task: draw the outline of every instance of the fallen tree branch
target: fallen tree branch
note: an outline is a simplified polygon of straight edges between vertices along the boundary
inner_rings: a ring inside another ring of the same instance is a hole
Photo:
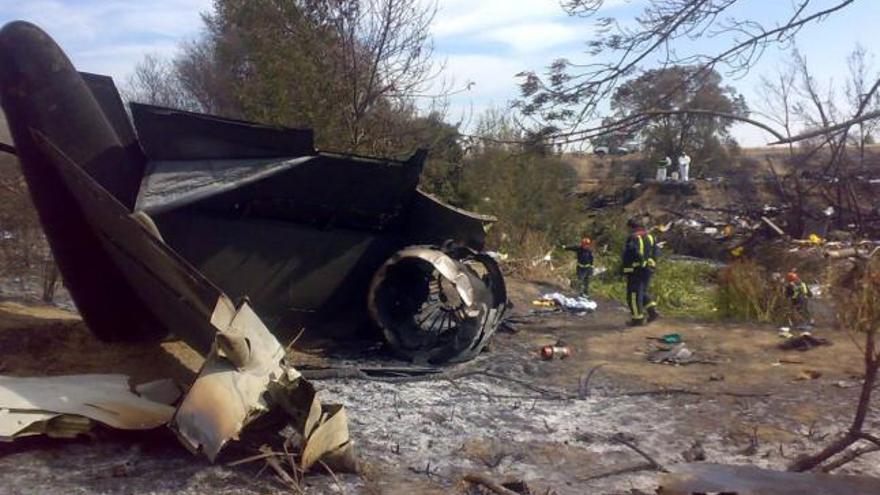
[[[519,495],[518,493],[506,488],[485,476],[478,474],[473,473],[464,475],[463,480],[469,483],[480,485],[499,495]]]
[[[511,377],[494,373],[490,371],[485,371],[481,373],[473,373],[476,374],[483,374],[488,377],[511,382],[518,385],[546,396],[574,399],[574,397],[561,391],[556,391],[536,386],[526,381]]]
[[[877,437],[873,435],[866,433],[862,432],[859,436],[863,439],[868,441],[874,444],[875,446],[880,447],[880,437]]]
[[[695,391],[683,389],[657,389],[655,390],[650,390],[630,392],[623,392],[615,395],[612,397],[635,397],[642,396],[665,395],[691,395],[698,396],[703,395],[702,393]]]
[[[266,459],[266,463],[275,473],[284,484],[298,493],[302,493],[302,489],[299,482],[292,477],[283,467],[277,458],[278,453],[273,452],[269,447],[264,445],[259,449],[262,453],[267,455]]]
[[[642,471],[649,470],[656,470],[655,466],[650,461],[636,465],[617,469],[583,478],[578,479],[582,481],[591,481],[603,478]]]
[[[719,392],[719,395],[723,395],[728,396],[740,398],[762,398],[774,396],[772,393],[757,393],[735,392]]]
[[[284,454],[274,452],[270,451],[265,451],[265,452],[244,458],[233,461],[228,462],[225,466],[231,467],[256,461],[265,459],[271,457],[280,457],[284,455]]]
[[[880,446],[880,438],[862,431],[870,409],[873,389],[878,380],[878,374],[880,374],[880,362],[877,358],[876,343],[876,337],[873,332],[869,332],[866,337],[864,352],[865,356],[865,374],[855,416],[849,429],[844,435],[832,442],[816,454],[798,457],[788,468],[789,471],[798,472],[808,471],[816,468],[833,457],[841,453],[860,440],[866,440]]]
[[[880,118],[880,111],[873,111],[839,124],[804,133],[788,138],[779,139],[778,141],[769,143],[771,145],[788,144],[834,133],[848,128],[863,121]]]
[[[736,392],[729,392],[703,393],[698,391],[683,389],[658,389],[654,390],[649,390],[629,392],[621,392],[610,397],[635,397],[644,396],[667,395],[690,395],[694,396],[715,395],[721,395],[742,398],[761,398],[774,396],[772,393],[758,393]]]
[[[670,472],[654,458],[647,453],[632,442],[625,438],[623,434],[617,433],[610,438],[610,441],[623,445],[634,451],[650,463],[654,470],[665,472]]]
[[[823,472],[828,473],[866,454],[880,451],[880,446],[876,445],[874,445],[864,448],[851,450],[843,455],[837,460],[826,465],[822,469]]]
[[[578,396],[580,399],[584,399],[590,395],[589,390],[589,384],[592,377],[597,371],[609,363],[602,363],[591,368],[583,380],[579,381]]]

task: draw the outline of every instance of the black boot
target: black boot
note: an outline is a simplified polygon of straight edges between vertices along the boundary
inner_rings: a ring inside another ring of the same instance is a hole
[[[644,326],[645,322],[644,318],[634,318],[627,322],[627,326],[633,327],[640,326]]]
[[[660,317],[660,315],[654,306],[650,308],[648,308],[647,313],[647,322],[649,323],[654,321]]]

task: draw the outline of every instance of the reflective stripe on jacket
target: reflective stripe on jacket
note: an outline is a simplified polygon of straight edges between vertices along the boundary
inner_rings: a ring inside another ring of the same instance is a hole
[[[632,273],[639,268],[647,268],[652,269],[656,267],[656,259],[658,255],[658,249],[656,243],[656,238],[651,234],[641,231],[635,233],[629,237],[625,245],[622,257],[622,266],[624,275]]]
[[[793,286],[791,289],[791,299],[798,299],[802,297],[811,297],[811,292],[805,282],[801,281]]]
[[[644,254],[643,256],[644,262],[643,266],[649,268],[655,268],[656,266],[657,249],[655,237],[650,233],[645,235],[645,241]]]

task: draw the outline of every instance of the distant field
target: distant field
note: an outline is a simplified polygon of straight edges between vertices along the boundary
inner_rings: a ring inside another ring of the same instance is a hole
[[[643,162],[644,157],[640,152],[622,156],[607,156],[601,157],[588,153],[578,154],[567,154],[562,157],[577,173],[580,180],[584,182],[606,181],[612,179],[618,179],[632,176],[636,167]],[[774,146],[771,147],[742,148],[740,157],[734,165],[746,165],[751,174],[771,174],[770,163],[777,173],[789,172],[786,160],[789,151],[786,146]],[[866,157],[867,163],[880,169],[880,144],[866,146]],[[850,152],[855,153],[856,149]]]

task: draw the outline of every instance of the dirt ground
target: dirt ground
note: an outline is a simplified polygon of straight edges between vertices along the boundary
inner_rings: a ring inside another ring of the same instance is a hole
[[[702,449],[708,462],[748,464],[781,469],[799,454],[813,451],[846,427],[857,399],[861,354],[849,335],[820,327],[815,333],[832,341],[833,345],[804,352],[776,350],[779,341],[775,328],[663,319],[647,327],[626,328],[626,312],[614,302],[600,301],[599,311],[589,315],[562,313],[534,314],[530,301],[550,287],[510,280],[515,332],[500,332],[480,358],[454,369],[465,377],[398,384],[350,379],[318,380],[323,401],[344,403],[362,463],[362,475],[311,475],[305,479],[307,493],[468,493],[462,475],[477,472],[498,480],[524,479],[535,493],[592,494],[654,493],[658,473],[644,468],[645,459],[615,439],[624,438],[672,469]],[[127,435],[101,429],[93,437],[74,441],[35,439],[0,445],[0,485],[5,493],[211,493],[285,493],[285,489],[257,463],[232,467],[225,464],[253,453],[248,437],[227,451],[215,466],[192,456],[166,431]],[[122,371],[136,383],[167,376],[188,384],[202,359],[182,343],[171,341],[156,345],[105,344],[93,339],[75,313],[2,301],[0,305],[0,374],[27,376]],[[651,338],[678,332],[702,363],[678,366],[649,363],[646,354],[659,343]],[[372,350],[360,353],[300,353],[295,356],[303,364],[323,366],[400,366]],[[562,339],[574,352],[567,360],[541,361],[538,348]],[[850,464],[840,472],[880,476],[877,455]],[[869,419],[869,429],[880,430],[880,414]]]

